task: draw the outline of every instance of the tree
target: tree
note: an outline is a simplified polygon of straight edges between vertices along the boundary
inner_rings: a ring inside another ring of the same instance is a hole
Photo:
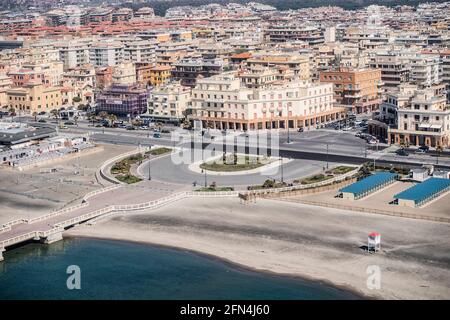
[[[106,120],[104,119],[108,118],[108,113],[106,111],[102,111],[97,115],[103,120]]]
[[[81,98],[77,96],[73,98],[73,102],[76,103],[77,103],[81,102]]]
[[[50,112],[54,119],[56,119],[58,122],[59,124],[59,116],[60,114],[58,110],[56,109],[52,109],[54,110],[50,110],[52,111]]]
[[[117,116],[114,114],[109,114],[108,117],[109,122],[110,120],[110,125],[112,126],[117,120]]]
[[[13,119],[16,114],[15,108],[14,107],[10,107],[9,110],[8,110],[11,116],[12,121]]]

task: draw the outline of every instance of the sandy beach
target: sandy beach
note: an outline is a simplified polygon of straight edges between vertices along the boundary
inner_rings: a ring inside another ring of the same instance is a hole
[[[255,203],[245,205],[233,198],[191,198],[151,211],[143,211],[113,216],[92,226],[80,225],[67,231],[63,236],[104,238],[140,242],[180,248],[211,255],[248,268],[327,282],[371,298],[392,299],[450,299],[450,224],[345,211],[274,200],[259,200]],[[367,233],[374,231],[382,233],[382,251],[375,254],[366,253],[361,247],[366,245]],[[367,287],[368,269],[371,265],[380,269],[381,288],[377,289]]]

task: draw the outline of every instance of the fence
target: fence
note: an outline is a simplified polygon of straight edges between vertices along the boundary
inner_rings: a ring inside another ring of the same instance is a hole
[[[392,216],[408,218],[415,219],[419,219],[440,222],[450,223],[450,218],[432,216],[428,216],[408,213],[395,211],[383,210],[377,209],[352,206],[333,203],[315,201],[307,200],[296,199],[294,200],[290,200],[288,201],[296,202],[309,205],[317,206],[326,207],[344,210],[354,211],[377,214]]]
[[[270,198],[289,197],[302,195],[309,194],[313,194],[331,190],[337,189],[350,184],[356,182],[357,178],[350,178],[350,179],[339,182],[337,182],[333,184],[329,184],[324,186],[316,187],[310,187],[310,188],[294,190],[276,193],[271,193],[262,195],[262,197],[266,198]]]

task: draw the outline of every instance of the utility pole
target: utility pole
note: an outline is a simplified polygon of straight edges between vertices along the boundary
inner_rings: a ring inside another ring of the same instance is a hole
[[[286,121],[287,129],[287,142],[289,145],[290,141],[290,133],[289,126],[290,128],[289,123],[289,106],[286,106],[287,110],[287,123]]]

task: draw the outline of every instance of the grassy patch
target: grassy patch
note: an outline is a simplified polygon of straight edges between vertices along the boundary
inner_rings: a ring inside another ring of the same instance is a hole
[[[136,183],[141,181],[143,180],[133,175],[129,174],[124,174],[126,175],[118,175],[117,174],[116,179],[124,183],[131,184]]]
[[[353,167],[347,166],[339,166],[337,167],[332,169],[326,172],[327,173],[335,174],[336,175],[344,174],[349,172],[357,168]]]
[[[170,148],[160,147],[162,148],[157,148],[146,152],[146,155],[150,155],[148,154],[155,156],[160,155],[171,152],[173,150]]]
[[[315,183],[327,180],[333,178],[333,175],[328,174],[326,175],[322,174],[318,174],[310,177],[305,178],[300,180],[295,180],[294,183],[299,183],[304,185],[309,184]]]
[[[249,170],[255,169],[265,165],[272,162],[266,158],[260,157],[240,156],[236,156],[233,163],[227,163],[222,157],[213,161],[203,163],[199,166],[202,169],[219,172],[231,172]]]
[[[234,188],[232,187],[209,187],[205,188],[201,188],[194,191],[203,192],[212,192],[229,191],[234,191]]]
[[[250,186],[246,189],[251,190],[255,190],[268,189],[286,187],[287,185],[286,183],[276,182],[275,180],[271,179],[267,179],[262,185],[258,185]]]

